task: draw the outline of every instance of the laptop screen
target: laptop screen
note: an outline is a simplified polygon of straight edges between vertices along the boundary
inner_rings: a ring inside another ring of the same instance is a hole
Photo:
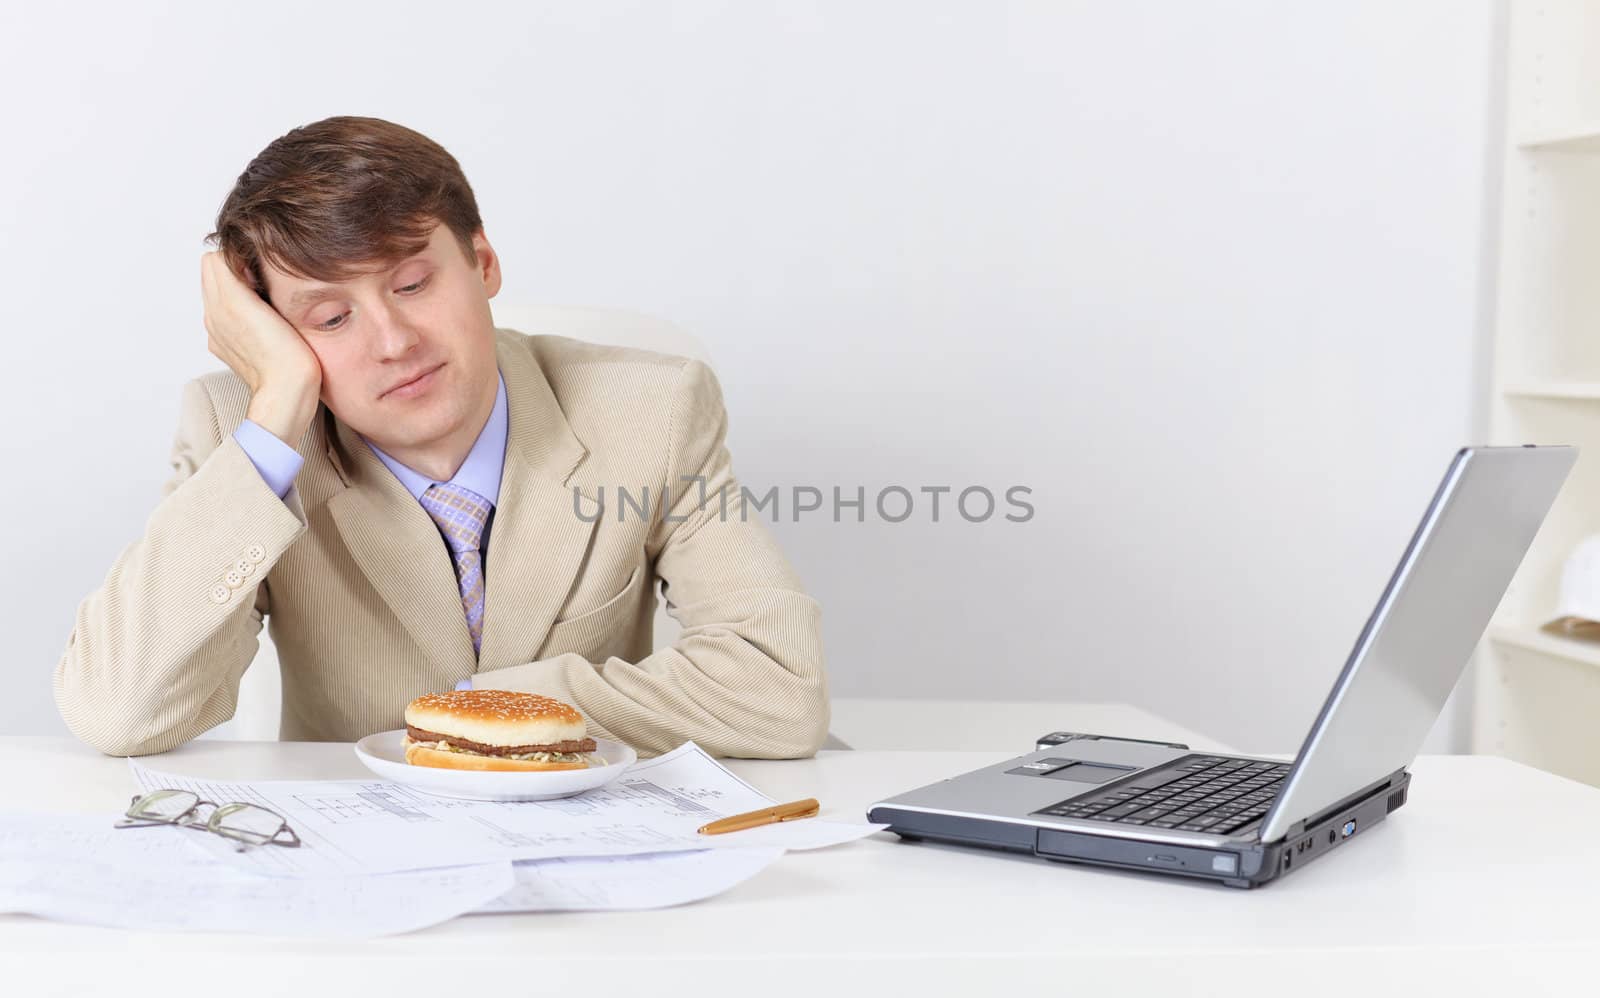
[[[1576,460],[1577,449],[1570,447],[1466,448],[1456,454],[1308,736],[1261,832],[1264,841],[1280,839],[1292,826],[1410,765],[1437,719]]]

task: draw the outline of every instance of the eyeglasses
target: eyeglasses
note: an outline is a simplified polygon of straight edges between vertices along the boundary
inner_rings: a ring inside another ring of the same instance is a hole
[[[268,845],[299,847],[301,842],[286,820],[271,810],[250,803],[216,803],[203,800],[190,791],[161,789],[135,796],[123,819],[115,823],[114,828],[152,827],[162,825],[173,825],[211,832],[238,842],[236,850],[242,852],[251,846]],[[202,814],[205,808],[211,808],[209,815]]]

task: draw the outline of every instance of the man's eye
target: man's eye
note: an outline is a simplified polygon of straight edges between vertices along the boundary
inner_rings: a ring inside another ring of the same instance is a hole
[[[347,313],[341,313],[341,314],[315,326],[316,330],[331,331],[343,324],[342,321]]]
[[[400,292],[414,293],[426,285],[428,279],[423,279],[395,290]]]

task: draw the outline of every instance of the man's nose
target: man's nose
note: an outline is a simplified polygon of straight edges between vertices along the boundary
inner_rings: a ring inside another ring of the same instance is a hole
[[[385,302],[371,312],[374,328],[374,351],[380,360],[401,357],[412,349],[421,338],[400,310]]]

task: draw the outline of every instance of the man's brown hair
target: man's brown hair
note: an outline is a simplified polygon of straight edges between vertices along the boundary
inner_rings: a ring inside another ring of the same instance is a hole
[[[443,224],[453,233],[470,262],[476,259],[471,239],[482,225],[474,194],[456,159],[433,140],[409,128],[374,117],[336,116],[293,129],[270,144],[249,163],[226,198],[208,240],[218,246],[229,266],[267,299],[262,261],[300,277],[328,282],[343,281],[396,262],[423,250],[435,225]]]

